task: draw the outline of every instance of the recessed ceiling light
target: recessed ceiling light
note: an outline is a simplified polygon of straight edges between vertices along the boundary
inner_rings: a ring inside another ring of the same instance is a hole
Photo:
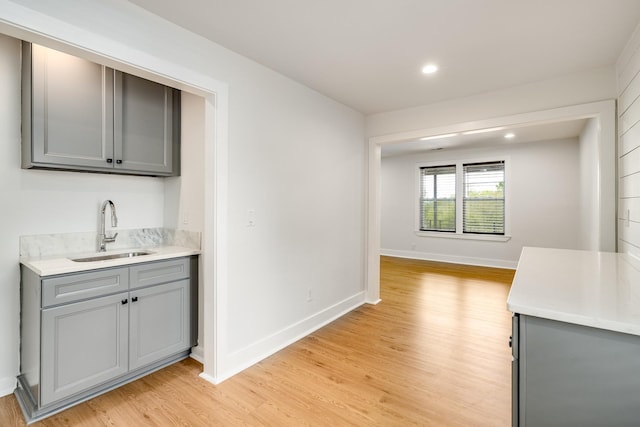
[[[422,69],[422,73],[425,74],[432,74],[438,71],[438,66],[434,64],[426,64]]]
[[[492,128],[480,129],[476,130],[468,131],[461,133],[464,135],[468,135],[484,133],[496,131],[503,130],[506,128],[504,127],[496,127]]]
[[[449,133],[451,134],[446,134],[431,136],[420,138],[421,141],[424,141],[436,139],[440,139],[453,137],[458,135],[458,133]]]
[[[515,135],[514,133],[508,133],[503,136],[507,139],[512,139],[516,136]]]

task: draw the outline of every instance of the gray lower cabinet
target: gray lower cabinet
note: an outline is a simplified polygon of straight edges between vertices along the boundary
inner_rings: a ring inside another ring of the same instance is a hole
[[[512,343],[513,349],[513,425],[522,427],[573,426],[577,427],[624,426],[639,426],[640,416],[640,336],[530,316],[516,314],[514,318]]]
[[[136,290],[131,292],[130,318],[129,329],[131,346],[129,348],[129,368],[133,369],[141,367],[190,347],[189,320],[190,301],[189,294],[189,279]]]
[[[50,277],[42,277],[22,266],[21,307],[21,368],[16,396],[28,421],[34,421],[106,391],[188,356],[197,336],[193,329],[197,301],[194,297],[197,287],[197,257],[187,257]]]
[[[166,86],[70,55],[23,41],[22,136],[22,168],[42,168],[115,173],[167,176],[179,174],[180,133],[180,91]]]
[[[128,372],[128,351],[129,345],[128,322],[128,305],[121,303],[128,299],[127,293],[123,293],[42,310],[42,358],[41,405],[45,406],[118,377]]]

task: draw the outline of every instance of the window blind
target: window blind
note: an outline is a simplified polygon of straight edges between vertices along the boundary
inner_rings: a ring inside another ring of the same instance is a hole
[[[425,231],[433,231],[456,232],[456,168],[453,164],[452,166],[420,167],[420,230]]]
[[[505,231],[504,161],[496,161],[498,162],[463,164],[463,185],[464,189],[463,198],[463,232],[468,233],[504,235]]]

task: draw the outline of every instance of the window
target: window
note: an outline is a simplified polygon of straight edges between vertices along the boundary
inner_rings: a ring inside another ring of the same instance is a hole
[[[425,231],[456,231],[456,165],[452,166],[432,167],[426,167],[420,168],[421,193],[420,200],[420,230]]]
[[[505,210],[504,183],[504,160],[500,162],[467,164],[463,165],[464,175],[463,218],[463,233],[491,234],[504,234]]]
[[[448,237],[507,240],[506,231],[505,160],[478,162],[459,162],[447,165],[419,165],[419,201],[418,232],[442,232],[442,237]]]

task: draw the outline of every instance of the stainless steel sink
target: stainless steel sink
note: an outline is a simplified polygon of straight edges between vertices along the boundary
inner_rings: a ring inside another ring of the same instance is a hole
[[[89,262],[109,260],[114,259],[127,258],[131,258],[140,256],[149,255],[155,253],[152,251],[134,251],[130,252],[112,254],[108,254],[95,256],[76,258],[71,259],[72,261],[77,262]]]

